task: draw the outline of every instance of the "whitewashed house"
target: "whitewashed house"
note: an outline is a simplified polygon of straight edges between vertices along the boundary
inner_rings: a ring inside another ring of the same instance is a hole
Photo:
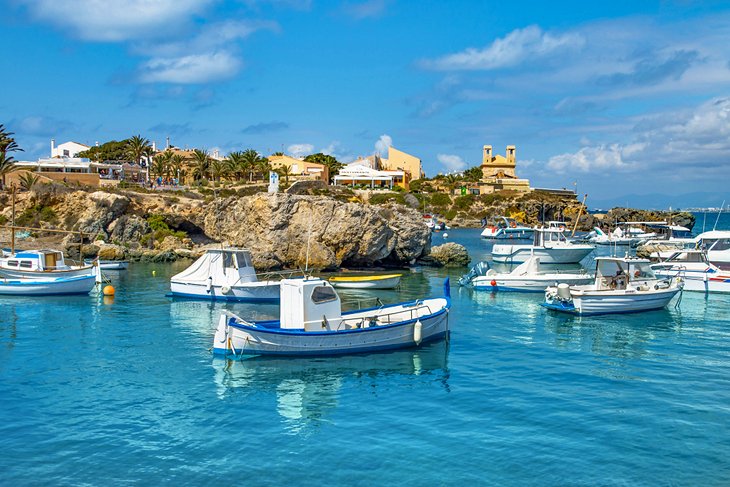
[[[79,153],[88,150],[90,147],[86,145],[71,141],[66,142],[58,145],[57,147],[55,144],[55,139],[51,139],[51,158],[61,158],[65,157],[70,158],[76,158]]]

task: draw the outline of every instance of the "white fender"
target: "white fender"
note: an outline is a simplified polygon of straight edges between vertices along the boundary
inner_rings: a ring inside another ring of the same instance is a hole
[[[216,331],[214,339],[214,346],[217,344],[223,344],[227,342],[228,338],[228,332],[227,317],[225,314],[221,314]]]
[[[209,276],[206,286],[206,292],[210,293],[212,288],[212,276]]]
[[[222,294],[228,294],[230,292],[231,288],[228,286],[224,286],[220,288],[222,289],[221,290]]]
[[[414,342],[419,346],[422,340],[422,323],[418,319],[414,325],[413,332],[413,338]]]

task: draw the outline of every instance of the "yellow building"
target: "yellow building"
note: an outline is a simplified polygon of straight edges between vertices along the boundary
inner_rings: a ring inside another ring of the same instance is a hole
[[[408,190],[410,186],[410,182],[414,180],[424,178],[425,174],[422,169],[422,164],[420,159],[416,157],[392,147],[388,147],[388,158],[383,158],[378,153],[364,158],[359,158],[349,164],[355,166],[365,166],[377,172],[379,177],[391,176],[391,178],[387,184],[401,187]],[[341,171],[342,178],[338,179],[344,181],[344,175]]]
[[[329,168],[325,165],[317,163],[309,162],[286,155],[273,155],[268,158],[273,169],[279,169],[285,166],[288,167],[291,174],[296,179],[306,179],[323,180],[325,184],[329,184]]]
[[[491,145],[485,145],[483,149],[483,158],[481,166],[482,174],[482,178],[479,184],[479,189],[481,194],[491,193],[496,191],[509,190],[523,192],[527,192],[531,191],[528,179],[522,179],[517,177],[516,172],[516,149],[514,145],[507,146],[506,151],[506,156],[498,155],[493,155]]]

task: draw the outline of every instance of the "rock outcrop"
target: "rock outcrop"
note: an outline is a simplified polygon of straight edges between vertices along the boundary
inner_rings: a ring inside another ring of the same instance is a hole
[[[463,267],[467,266],[471,260],[467,250],[463,245],[452,242],[433,247],[430,253],[430,258],[440,265],[446,267]]]

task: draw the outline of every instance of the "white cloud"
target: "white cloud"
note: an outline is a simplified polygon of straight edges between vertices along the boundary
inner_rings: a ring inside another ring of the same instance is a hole
[[[314,146],[311,144],[293,144],[287,147],[287,152],[295,156],[296,157],[300,157],[312,154],[314,150]]]
[[[385,134],[380,136],[378,140],[375,144],[375,149],[378,154],[382,156],[386,155],[388,151],[388,148],[392,146],[392,139],[389,135]]]
[[[147,83],[176,83],[180,84],[201,83],[228,78],[234,75],[240,69],[242,62],[227,52],[216,52],[218,53],[190,55],[174,58],[154,58],[144,63],[140,69],[140,81]]]
[[[343,7],[343,11],[348,15],[356,19],[361,19],[381,16],[385,11],[390,0],[367,0],[359,2],[345,4]]]
[[[443,164],[447,168],[449,172],[457,172],[466,169],[467,165],[460,157],[456,155],[446,154],[437,154],[437,160]]]
[[[200,13],[215,0],[20,0],[35,18],[56,25],[66,32],[86,40],[115,42],[160,36],[179,29],[183,29],[192,16]]]
[[[551,157],[547,163],[547,167],[552,170],[560,172],[580,171],[585,173],[598,170],[617,169],[623,169],[630,166],[623,160],[622,147],[618,144],[612,144],[608,146],[583,147],[575,153],[566,153]]]
[[[537,26],[533,25],[522,29],[516,29],[504,37],[496,39],[488,46],[482,49],[469,48],[463,51],[432,60],[423,61],[423,67],[440,70],[490,70],[518,65],[529,60],[542,57],[559,51],[574,50],[582,47],[585,41],[579,33],[566,33],[559,36],[544,32]]]

